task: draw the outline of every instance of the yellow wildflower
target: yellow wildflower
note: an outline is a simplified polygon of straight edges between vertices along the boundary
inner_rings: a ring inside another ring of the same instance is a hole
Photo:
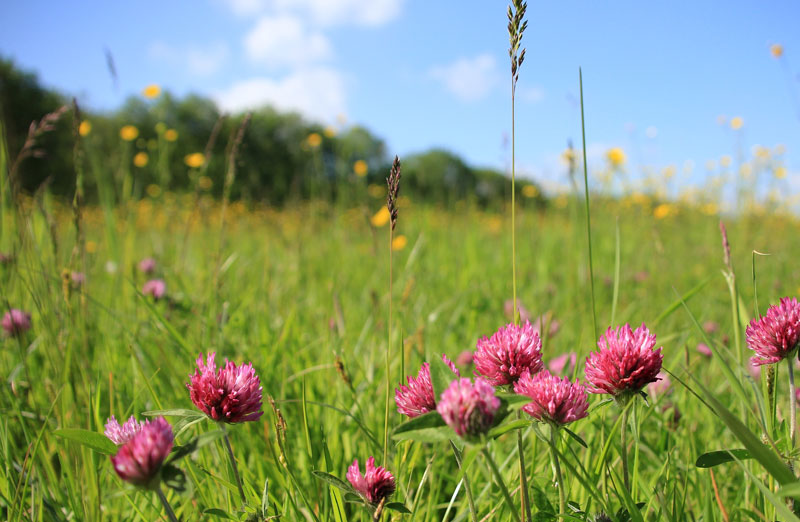
[[[144,167],[148,164],[149,158],[148,154],[145,152],[139,152],[134,155],[133,162],[135,166],[140,168]]]
[[[725,155],[720,158],[720,166],[724,168],[726,168],[730,166],[732,161],[731,157],[727,155]]]
[[[147,86],[143,89],[142,93],[144,97],[149,99],[153,99],[159,96],[161,92],[161,87],[156,84],[152,84]]]
[[[97,249],[97,245],[95,241],[91,240],[88,240],[85,245],[86,251],[86,252],[91,253],[95,253]]]
[[[613,167],[618,167],[622,165],[626,162],[626,156],[623,150],[619,147],[615,147],[608,150],[606,155],[609,162]]]
[[[390,218],[390,214],[388,209],[386,206],[382,206],[371,218],[371,222],[374,227],[382,227],[388,224]]]
[[[368,166],[365,160],[357,160],[353,166],[354,173],[359,177],[364,177],[368,172]]]
[[[537,196],[539,192],[536,186],[534,185],[525,185],[522,189],[522,195],[528,198],[532,198]]]
[[[777,43],[770,46],[770,52],[774,58],[780,58],[783,54],[783,46]]]
[[[676,170],[675,166],[671,165],[669,165],[663,169],[662,174],[664,178],[668,180],[672,178],[675,174]]]
[[[734,130],[739,130],[743,125],[743,120],[741,117],[738,116],[734,117],[730,120],[730,127]]]
[[[328,126],[323,130],[325,137],[330,138],[332,138],[336,136],[336,129],[330,126]]]
[[[322,141],[322,137],[317,133],[316,132],[308,135],[307,140],[308,145],[313,148],[315,148],[320,146]]]
[[[174,129],[169,129],[165,131],[164,136],[167,141],[172,142],[176,141],[178,138],[178,132]]]
[[[672,214],[674,210],[672,205],[666,203],[662,203],[653,209],[653,214],[656,219],[663,219],[667,217]]]
[[[122,140],[127,141],[134,141],[138,137],[139,133],[138,129],[132,125],[124,125],[120,130],[120,136]]]
[[[564,208],[567,206],[568,202],[569,199],[567,195],[563,194],[560,194],[554,201],[555,206],[558,208]]]
[[[575,154],[573,149],[570,148],[563,151],[560,158],[563,163],[567,165],[571,165],[575,160]]]
[[[395,237],[392,242],[391,248],[395,251],[403,250],[407,245],[407,240],[406,236],[401,234]]]
[[[91,131],[92,129],[92,124],[88,120],[84,120],[80,123],[79,128],[79,134],[84,137],[88,135]]]
[[[787,176],[787,171],[786,167],[782,166],[778,166],[774,171],[774,177],[777,179],[783,179]]]
[[[192,168],[198,168],[202,166],[205,161],[205,157],[203,153],[199,152],[194,152],[196,153],[189,154],[185,156],[184,161],[186,165]]]

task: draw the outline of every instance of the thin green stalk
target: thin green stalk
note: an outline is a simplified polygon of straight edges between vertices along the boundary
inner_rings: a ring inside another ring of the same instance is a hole
[[[790,357],[786,358],[788,368],[789,384],[790,417],[790,449],[789,454],[792,455],[795,449],[796,435],[796,416],[797,402],[795,393],[794,374],[793,366],[795,357]]]
[[[163,492],[160,485],[155,489],[156,493],[164,508],[170,521],[171,522],[178,522],[178,520]]]
[[[393,277],[393,257],[392,253],[393,233],[394,226],[389,225],[389,241],[388,245],[389,259],[389,318],[387,324],[387,347],[385,357],[385,372],[386,376],[385,397],[385,410],[383,460],[383,466],[387,466],[388,454],[388,437],[390,406],[390,390],[391,386],[390,371],[391,331],[392,327]]]
[[[516,511],[515,507],[498,468],[496,464],[491,456],[487,446],[483,446],[482,451],[484,455],[495,479],[499,486],[506,502],[513,517],[516,522],[520,522],[520,518]]]
[[[631,491],[629,475],[628,469],[627,448],[628,415],[628,408],[623,408],[622,419],[622,423],[620,427],[621,446],[620,451],[623,470],[623,479],[626,490],[630,493]]]
[[[522,430],[517,430],[518,459],[519,463],[520,481],[522,505],[522,510],[525,515],[525,520],[529,521],[532,520],[528,494],[527,475],[523,447],[523,443]],[[517,414],[517,419],[521,419],[521,413],[518,409]]]
[[[515,324],[519,324],[518,308],[516,290],[516,272],[515,223],[515,85],[516,83],[512,76],[512,86],[511,93],[512,109],[511,113],[512,117],[511,144],[512,157],[511,168],[511,231],[512,253],[512,288],[513,310],[513,319]]]
[[[454,443],[453,443],[451,439],[450,444],[459,469],[462,473],[465,488],[468,500],[469,507],[472,521],[477,522],[477,511],[475,507],[473,495],[468,477],[466,472],[462,467],[462,460],[461,455]]]
[[[561,469],[556,444],[556,438],[558,429],[554,424],[549,427],[551,431],[549,440],[552,457],[556,475],[556,479],[559,496],[559,514],[563,516],[566,512],[566,497]]]
[[[587,237],[589,260],[589,276],[592,311],[593,338],[597,339],[597,326],[593,272],[593,259],[592,252],[590,207],[589,200],[588,177],[585,124],[584,102],[582,80],[582,71],[579,67],[580,104],[581,108],[581,124],[583,151],[583,164],[585,192],[585,208]]]
[[[221,429],[224,433],[224,439],[227,451],[232,468],[236,481],[237,486],[243,506],[247,504],[246,498],[243,489],[240,476],[234,455],[224,423],[219,423]]]

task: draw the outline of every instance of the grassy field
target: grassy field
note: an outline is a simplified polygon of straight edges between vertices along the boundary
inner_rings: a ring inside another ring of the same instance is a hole
[[[2,245],[15,259],[2,265],[4,306],[31,311],[33,328],[20,337],[3,337],[0,362],[4,391],[0,397],[0,511],[7,520],[157,520],[164,516],[155,496],[122,483],[106,456],[57,433],[59,429],[86,429],[100,434],[109,415],[122,419],[151,410],[193,409],[186,386],[198,355],[213,351],[238,363],[252,362],[263,387],[264,413],[261,420],[228,427],[249,505],[242,511],[222,440],[215,438],[178,463],[185,474],[185,492],[167,491],[168,499],[181,519],[368,520],[368,513],[358,504],[340,504],[342,496],[311,473],[318,469],[342,478],[353,459],[382,461],[388,305],[393,304],[389,391],[441,353],[453,359],[510,321],[504,306],[512,296],[509,213],[492,214],[467,206],[448,211],[403,200],[397,231],[408,243],[393,253],[393,293],[389,293],[388,227],[369,223],[382,200],[347,209],[313,203],[280,210],[229,205],[223,225],[220,203],[164,194],[112,211],[87,206],[78,221],[84,237],[77,236],[73,211],[44,196],[3,214]],[[798,222],[791,217],[757,216],[726,219],[741,300],[738,324],[734,324],[717,217],[679,206],[662,220],[653,217],[653,203],[596,200],[591,211],[597,329],[645,322],[663,347],[664,367],[698,391],[688,372],[760,437],[786,449],[786,368],[779,368],[777,412],[772,415],[764,382],[753,380],[742,363],[751,356],[744,343],[744,327],[754,313],[753,249],[772,255],[755,259],[759,310],[798,292]],[[726,463],[708,470],[694,466],[699,454],[743,445],[704,401],[673,379],[670,389],[635,405],[630,443],[631,496],[620,485],[619,408],[592,394],[590,416],[570,426],[588,447],[565,435],[559,441],[570,516],[591,521],[602,510],[613,520],[709,520],[788,519],[758,486],[777,491],[772,477],[755,461]],[[520,209],[517,215],[518,298],[534,318],[547,313],[561,328],[544,338],[544,361],[571,351],[579,356],[574,374],[583,380],[583,360],[596,347],[582,202],[566,198],[564,207],[538,211]],[[398,480],[394,501],[403,503],[412,514],[391,513],[393,520],[470,520],[470,513],[456,462],[447,442],[390,441],[386,466]],[[528,425],[521,430],[535,520],[554,519],[558,496],[547,446]],[[479,517],[489,520],[512,519],[485,460],[467,446],[463,454]],[[516,437],[510,432],[487,444],[518,507],[519,499]],[[156,275],[166,282],[167,298],[156,301],[139,293],[146,278],[135,266],[145,256],[157,259]],[[213,422],[198,422],[177,435],[176,446],[218,429]],[[696,350],[704,335],[698,324],[717,323],[708,341],[718,353],[709,358]],[[390,431],[405,421],[391,402]],[[742,392],[725,375],[723,360],[729,364]],[[82,286],[71,282],[70,271],[86,273]],[[677,296],[687,296],[688,314]]]

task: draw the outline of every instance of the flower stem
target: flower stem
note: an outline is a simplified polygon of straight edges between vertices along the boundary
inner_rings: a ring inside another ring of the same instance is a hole
[[[524,520],[528,521],[532,520],[528,491],[526,469],[523,447],[523,443],[522,430],[517,430],[517,440],[519,463],[522,510],[524,514]],[[517,419],[521,419],[521,412],[517,410]]]
[[[556,446],[558,428],[554,425],[550,425],[551,434],[549,442],[556,475],[557,486],[559,495],[559,514],[564,515],[566,511],[566,497],[563,480],[558,454]]]
[[[786,359],[788,367],[789,383],[790,415],[790,432],[791,434],[790,439],[791,443],[790,448],[790,456],[794,451],[795,447],[797,423],[796,416],[797,402],[795,393],[794,374],[793,363],[794,357],[790,357]]]
[[[451,439],[450,444],[452,449],[457,463],[458,468],[462,471],[464,484],[468,500],[472,522],[477,522],[477,511],[475,507],[474,500],[469,480],[466,471],[462,467],[462,460],[461,455],[454,443],[453,443]]]
[[[622,422],[620,431],[621,437],[621,446],[620,450],[623,470],[623,478],[625,487],[628,492],[631,493],[629,474],[628,469],[627,448],[628,413],[628,408],[624,407],[622,415]]]
[[[390,369],[390,359],[392,327],[393,276],[393,255],[392,251],[393,235],[393,225],[390,221],[389,228],[389,242],[388,246],[389,260],[389,294],[387,332],[387,345],[385,357],[386,388],[385,395],[385,414],[384,431],[383,466],[387,466],[388,450],[388,434],[390,406],[390,390],[391,386]]]
[[[220,423],[220,427],[224,433],[224,439],[228,455],[236,481],[237,486],[242,503],[243,506],[247,504],[246,498],[243,489],[240,476],[233,451],[229,439],[228,434],[225,428],[224,424]]]
[[[160,485],[155,489],[156,493],[162,504],[166,512],[170,522],[178,522],[178,520],[163,492]]]
[[[515,521],[520,522],[519,514],[518,516],[514,505],[507,488],[496,464],[491,456],[487,446],[483,446],[482,451],[493,474],[503,494],[504,498]]]

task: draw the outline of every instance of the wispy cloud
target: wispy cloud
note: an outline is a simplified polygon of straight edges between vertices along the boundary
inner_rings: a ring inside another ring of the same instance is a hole
[[[317,62],[330,58],[333,54],[333,50],[329,40],[323,33],[306,27],[301,19],[291,15],[284,14],[275,16],[264,16],[260,18],[254,27],[244,38],[244,48],[249,58],[255,62],[271,67],[286,66],[290,67]]]
[[[271,105],[281,110],[296,111],[310,119],[331,122],[340,114],[346,113],[346,81],[342,74],[334,69],[323,67],[311,67],[297,70],[281,78],[258,77],[235,83],[225,90],[216,92],[213,97],[222,110],[237,111]]]
[[[472,58],[461,58],[450,64],[431,68],[429,72],[430,76],[439,82],[446,90],[454,95],[459,99],[466,102],[475,102],[486,98],[499,83],[500,77],[495,58],[491,55],[485,53]]]
[[[405,0],[253,0],[223,0],[236,15],[243,16],[249,16],[266,13],[276,14],[291,13],[300,16],[316,25],[327,26],[335,26],[350,25],[376,27],[383,25],[395,19],[400,13]]]

